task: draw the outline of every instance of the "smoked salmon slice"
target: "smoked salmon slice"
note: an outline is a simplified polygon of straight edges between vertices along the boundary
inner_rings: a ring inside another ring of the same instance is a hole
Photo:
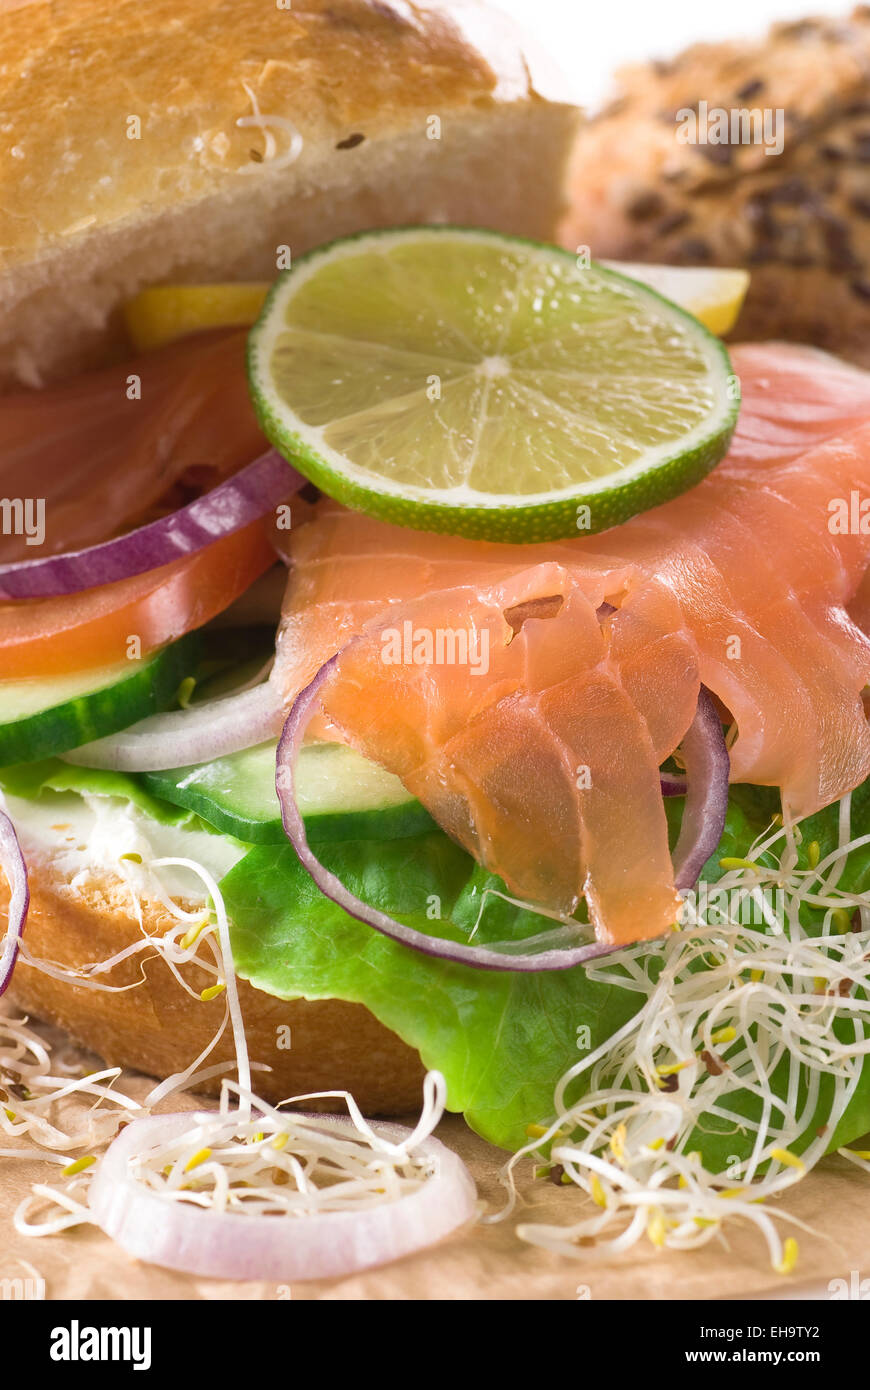
[[[676,748],[691,722],[701,682],[717,696],[734,725],[731,779],[780,787],[785,815],[800,818],[835,800],[870,775],[870,734],[860,694],[870,678],[870,641],[849,611],[870,563],[870,534],[832,524],[842,502],[870,488],[870,376],[811,349],[763,344],[732,350],[745,401],[729,456],[697,488],[606,533],[557,544],[501,546],[414,532],[368,519],[325,500],[288,542],[290,572],[276,665],[289,704],[330,657],[342,652],[320,694],[326,729],[397,773],[450,833],[523,897],[564,913],[584,897],[600,939],[620,942],[658,935],[674,920],[674,891],[658,777],[659,764]],[[384,662],[385,642],[409,626],[412,633],[488,634],[489,668],[409,661]],[[529,614],[516,630],[515,612]]]
[[[399,606],[382,627],[367,630],[365,638],[347,648],[320,697],[335,731],[369,757],[381,758],[389,745],[389,765],[443,826],[482,863],[499,868],[509,888],[524,899],[570,915],[584,896],[599,939],[614,943],[658,934],[678,912],[659,777],[659,755],[644,717],[628,693],[595,606],[560,565],[541,565],[515,574],[483,591],[476,586],[443,590]],[[385,662],[385,640],[408,625],[414,633],[468,633],[482,662],[445,666]],[[530,617],[513,633],[504,612],[562,591],[558,617]],[[632,808],[632,856],[613,855],[613,847],[624,834],[626,798]],[[690,722],[697,698],[697,679],[686,717]]]
[[[850,431],[865,421],[870,413],[870,373],[815,348],[783,343],[744,344],[729,352],[741,383],[741,412],[727,458],[717,467],[721,470],[749,467],[756,476],[765,466],[798,458],[815,444]]]
[[[86,374],[61,385],[4,396],[0,405],[0,498],[38,500],[44,505],[44,536],[35,550],[36,535],[0,533],[0,564],[88,547],[154,518],[157,509],[171,511],[243,467],[263,452],[264,442],[253,413],[244,369],[245,331],[203,333],[134,360]]]

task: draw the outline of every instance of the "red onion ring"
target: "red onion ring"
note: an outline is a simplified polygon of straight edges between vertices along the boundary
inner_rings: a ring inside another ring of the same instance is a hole
[[[277,754],[276,786],[284,831],[303,865],[322,893],[351,916],[369,925],[394,940],[431,956],[484,969],[525,972],[566,969],[616,950],[620,946],[596,942],[561,947],[555,944],[566,939],[574,941],[585,929],[580,922],[576,928],[565,926],[519,941],[507,941],[485,946],[473,946],[433,937],[401,923],[353,895],[316,857],[309,846],[304,822],[297,805],[295,791],[295,769],[307,726],[313,713],[320,689],[339,659],[340,652],[324,664],[311,683],[298,696],[285,723]],[[538,949],[545,941],[550,947]]]
[[[686,773],[670,772],[663,772],[660,776],[661,793],[663,797],[685,796],[687,790]]]
[[[26,866],[14,827],[8,816],[0,809],[0,865],[9,882],[11,893],[8,909],[8,920],[6,933],[0,941],[0,996],[4,992],[10,981],[18,953],[20,939],[26,922],[29,906],[29,889]]]
[[[155,569],[196,552],[256,520],[301,488],[306,480],[275,451],[271,449],[234,476],[173,513],[119,537],[82,550],[0,566],[0,599],[22,599],[66,595],[112,583]]]
[[[65,761],[81,766],[127,772],[158,771],[209,761],[274,738],[280,733],[283,719],[282,697],[271,679],[247,690],[213,699],[188,708],[152,715],[119,732],[88,743],[61,755]]]
[[[694,719],[682,741],[681,748],[686,770],[684,791],[686,796],[680,832],[673,854],[675,885],[679,891],[694,887],[705,863],[718,847],[724,829],[727,810],[730,762],[722,725],[709,691],[702,685]]]
[[[591,942],[563,945],[559,942],[573,942],[584,927],[555,929],[521,940],[476,947],[434,937],[403,924],[355,896],[313,854],[295,795],[295,767],[321,688],[339,660],[341,652],[326,662],[293,704],[278,745],[276,783],[284,831],[303,865],[320,890],[352,917],[367,924],[393,940],[431,956],[484,969],[524,972],[564,970],[620,949],[622,944]],[[720,722],[708,692],[702,686],[696,715],[682,744],[687,768],[687,793],[683,821],[674,856],[675,887],[690,887],[720,840],[727,806],[729,761]]]
[[[157,1116],[134,1121],[115,1139],[99,1163],[89,1193],[89,1204],[100,1227],[132,1256],[159,1265],[206,1277],[281,1281],[334,1277],[386,1263],[435,1242],[475,1216],[476,1187],[461,1158],[432,1137],[415,1146],[415,1151],[434,1160],[434,1173],[413,1194],[370,1209],[283,1218],[272,1214],[248,1215],[215,1212],[183,1203],[168,1202],[129,1175],[129,1160],[148,1146],[174,1140],[195,1127],[199,1118],[216,1118],[189,1113]],[[375,1131],[397,1144],[410,1137],[411,1130],[392,1124],[377,1124]],[[341,1123],[335,1116],[316,1116],[325,1125]]]

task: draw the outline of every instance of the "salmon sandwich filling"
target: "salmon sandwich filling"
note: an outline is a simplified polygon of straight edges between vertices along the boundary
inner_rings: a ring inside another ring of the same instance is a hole
[[[656,322],[655,352],[679,339],[683,370],[739,384],[740,412],[700,390],[688,424],[635,364],[623,383],[614,338],[606,428],[613,431],[607,474],[586,479],[577,498],[609,495],[617,522],[528,541],[474,536],[415,492],[405,526],[332,495],[308,439],[287,434],[263,403],[256,345],[278,291],[272,291],[249,343],[239,328],[189,334],[143,357],[0,402],[1,491],[28,475],[46,508],[7,528],[0,557],[0,854],[7,880],[0,988],[0,1068],[18,1068],[0,1129],[47,1144],[46,1117],[25,1091],[42,1043],[13,1009],[36,1000],[47,1015],[99,1049],[115,999],[153,988],[155,961],[194,1013],[215,1009],[190,1055],[168,1068],[159,1022],[111,1059],[162,1075],[146,1105],[236,1067],[238,1080],[224,1083],[220,1120],[202,1118],[195,1135],[178,1116],[166,1131],[144,1114],[141,1145],[131,1126],[103,1162],[62,1191],[55,1228],[93,1219],[144,1259],[232,1275],[240,1266],[232,1223],[209,1264],[198,1232],[164,1223],[163,1206],[183,1207],[192,1163],[222,1219],[256,1206],[293,1216],[306,1181],[272,1155],[290,1140],[275,1102],[289,1093],[261,1038],[275,1035],[271,1010],[326,1005],[357,1008],[387,1060],[363,1066],[339,1036],[316,1073],[329,1100],[357,1067],[376,1111],[400,1109],[427,1070],[423,1120],[412,1134],[370,1130],[351,1100],[351,1131],[295,1129],[292,1142],[316,1164],[348,1162],[355,1193],[362,1170],[346,1144],[368,1146],[393,1173],[390,1201],[426,1193],[429,1133],[446,1105],[492,1142],[581,1187],[596,1209],[565,1232],[528,1224],[524,1238],[570,1254],[597,1241],[603,1253],[646,1235],[678,1249],[711,1240],[734,1215],[755,1223],[780,1269],[797,1257],[760,1202],[867,1128],[870,734],[870,375],[808,347],[722,344],[650,291],[603,271],[584,291],[623,305],[626,333]],[[315,341],[313,406],[325,419],[327,390],[345,388],[366,421],[365,455],[387,457],[397,421],[408,456],[435,457],[433,444],[411,436],[426,416],[415,382],[426,357],[407,341],[382,375],[365,312],[353,328],[365,342],[363,380],[341,365],[346,348],[305,300],[302,347]],[[89,920],[91,898],[124,902],[127,936],[106,959],[68,957],[46,926],[45,885]],[[451,338],[464,398],[485,400],[486,425],[512,438],[511,467],[522,457],[507,355],[487,354],[482,386]],[[666,457],[662,501],[613,502],[623,447],[634,478],[640,457]],[[645,382],[655,440],[615,427],[611,402]],[[555,370],[528,426],[552,408],[565,441],[583,419]],[[442,1202],[440,1233],[474,1210],[467,1174],[459,1167]],[[433,412],[438,445],[460,456],[458,425],[449,410]],[[668,454],[667,431],[715,429],[702,448]],[[612,316],[575,323],[579,360],[590,362],[590,334],[610,332]],[[271,1239],[264,1263],[245,1245],[244,1270],[287,1269]],[[721,1170],[736,1165],[744,1201],[723,1202]],[[553,292],[561,336],[577,302]],[[119,1218],[119,1189],[137,1214],[135,1239]],[[370,408],[367,383],[403,388]],[[411,338],[417,324],[388,316],[388,328]],[[325,309],[345,311],[334,285]]]

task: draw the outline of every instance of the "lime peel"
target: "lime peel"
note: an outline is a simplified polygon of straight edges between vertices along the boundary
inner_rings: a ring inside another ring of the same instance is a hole
[[[724,454],[736,421],[740,394],[724,346],[693,317],[640,283],[550,246],[480,230],[440,226],[364,233],[311,251],[275,282],[249,341],[248,369],[252,396],[261,427],[274,445],[328,495],[374,516],[408,526],[492,540],[531,542],[603,530],[676,495],[701,480]]]

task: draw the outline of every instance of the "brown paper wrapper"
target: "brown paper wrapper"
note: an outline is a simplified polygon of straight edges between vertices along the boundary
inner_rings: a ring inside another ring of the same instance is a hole
[[[534,1178],[531,1162],[524,1162],[517,1172],[520,1201],[512,1215],[500,1222],[477,1221],[436,1245],[392,1264],[344,1278],[279,1285],[266,1282],[231,1282],[180,1274],[134,1260],[93,1226],[35,1239],[15,1233],[11,1215],[36,1182],[58,1185],[58,1167],[36,1160],[0,1159],[0,1279],[27,1278],[23,1260],[43,1277],[46,1299],[99,1300],[472,1300],[649,1300],[831,1297],[830,1280],[855,1284],[870,1249],[870,1179],[854,1165],[836,1156],[826,1160],[780,1199],[778,1208],[811,1228],[782,1227],[799,1240],[800,1258],[795,1274],[785,1278],[771,1269],[764,1242],[753,1227],[730,1224],[723,1235],[697,1252],[658,1251],[645,1238],[624,1255],[601,1262],[580,1248],[576,1261],[535,1248],[516,1236],[517,1223],[527,1219],[568,1225],[589,1211],[588,1199],[576,1189]],[[506,1194],[498,1176],[506,1155],[474,1135],[459,1116],[446,1116],[438,1128],[438,1137],[465,1160],[477,1184],[484,1218],[504,1208]],[[118,1085],[129,1095],[143,1097],[151,1084],[140,1077],[124,1077]],[[162,1109],[202,1108],[202,1102],[187,1096],[163,1104]]]

